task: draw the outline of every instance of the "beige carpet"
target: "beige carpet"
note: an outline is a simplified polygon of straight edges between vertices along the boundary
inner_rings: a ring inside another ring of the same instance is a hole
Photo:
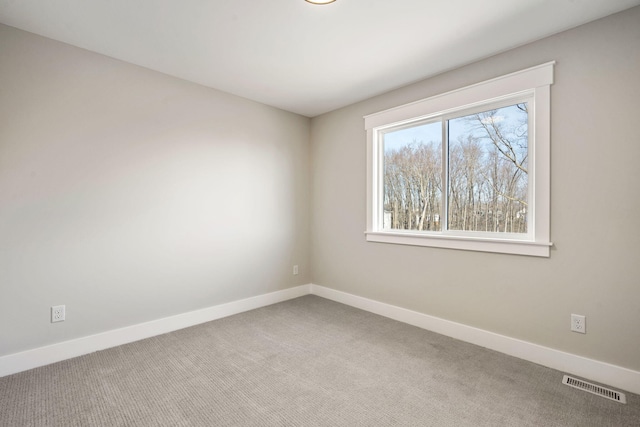
[[[304,297],[160,336],[13,375],[0,379],[0,426],[412,426],[640,426],[640,396],[627,393],[628,405],[620,404],[561,384],[563,373],[445,337],[314,296]]]

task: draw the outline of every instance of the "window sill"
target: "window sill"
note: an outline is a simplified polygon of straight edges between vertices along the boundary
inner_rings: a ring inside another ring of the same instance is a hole
[[[438,235],[430,235],[407,232],[391,232],[370,231],[365,232],[367,241],[373,242],[441,248],[487,252],[544,257],[550,257],[550,252],[551,242],[535,242],[527,240],[502,239],[494,238],[481,238]]]

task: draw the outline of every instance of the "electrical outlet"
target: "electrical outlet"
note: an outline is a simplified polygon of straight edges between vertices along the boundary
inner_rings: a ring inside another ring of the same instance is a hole
[[[61,305],[57,306],[52,306],[51,309],[51,323],[60,322],[64,321],[65,319],[65,305]]]
[[[294,265],[293,268],[293,275],[297,275],[299,274],[299,270],[298,265]]]
[[[571,331],[586,334],[586,317],[582,315],[572,314],[571,315]]]

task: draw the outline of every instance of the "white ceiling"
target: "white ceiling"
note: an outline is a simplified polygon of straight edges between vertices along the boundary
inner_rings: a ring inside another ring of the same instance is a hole
[[[0,0],[0,22],[15,27],[132,63],[310,117],[341,107],[445,71],[640,4],[640,0],[440,0],[339,0],[329,5],[313,5],[300,0]]]

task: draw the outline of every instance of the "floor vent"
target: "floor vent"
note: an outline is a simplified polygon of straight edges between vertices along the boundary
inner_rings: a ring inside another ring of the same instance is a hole
[[[626,397],[624,393],[605,388],[567,375],[564,375],[562,383],[572,387],[586,391],[591,393],[617,402],[626,404]]]

